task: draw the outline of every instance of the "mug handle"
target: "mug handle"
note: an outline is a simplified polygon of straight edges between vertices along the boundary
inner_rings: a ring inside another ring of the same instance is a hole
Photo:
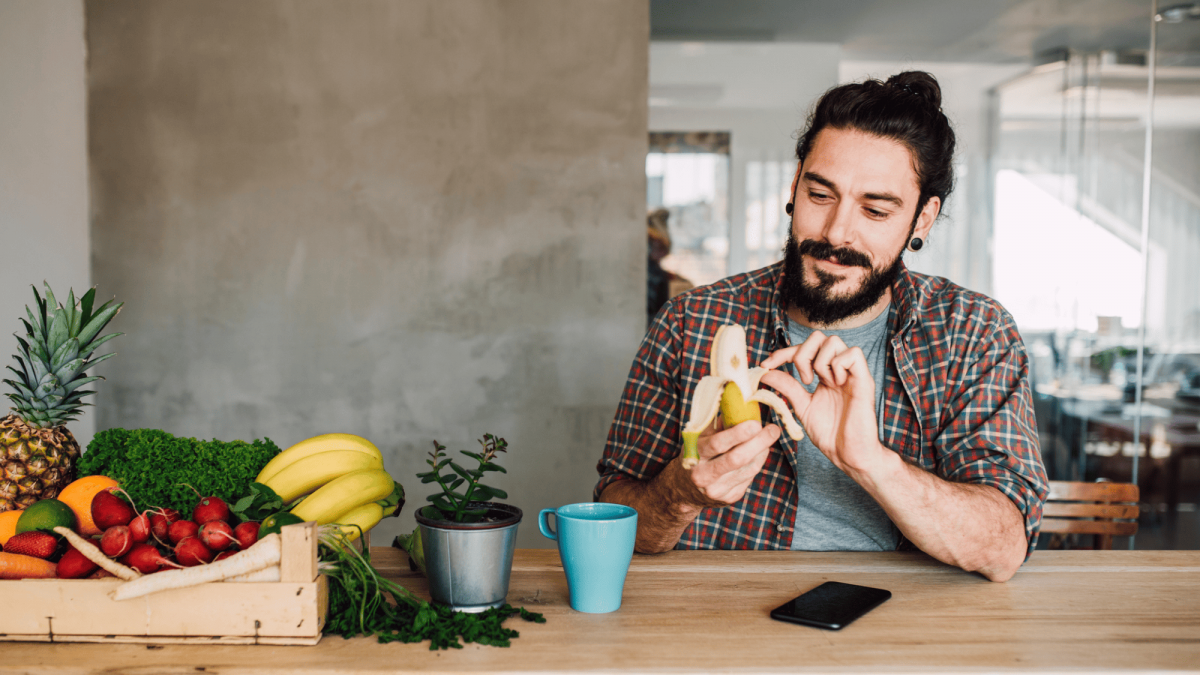
[[[557,517],[556,509],[548,508],[547,509],[543,509],[539,512],[538,521],[539,530],[544,536],[552,540],[557,541],[558,537],[557,533],[550,529],[548,519],[548,515],[553,514]]]

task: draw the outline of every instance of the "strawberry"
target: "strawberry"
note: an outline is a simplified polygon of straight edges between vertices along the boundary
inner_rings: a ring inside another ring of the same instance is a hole
[[[50,559],[57,550],[59,543],[57,537],[46,532],[30,531],[12,536],[3,547],[3,552],[26,555],[43,559]]]

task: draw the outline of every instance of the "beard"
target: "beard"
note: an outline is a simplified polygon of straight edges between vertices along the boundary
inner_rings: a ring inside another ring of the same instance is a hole
[[[784,274],[781,290],[786,305],[801,310],[810,322],[823,325],[833,324],[863,313],[873,307],[896,280],[902,265],[901,257],[903,250],[899,251],[891,263],[879,268],[874,268],[865,254],[849,248],[836,248],[828,243],[807,239],[797,244],[789,228],[789,235],[785,245]],[[812,270],[817,279],[817,285],[809,285],[805,275],[804,254],[820,260],[836,256],[838,264],[862,267],[870,271],[857,289],[847,294],[834,295],[831,290],[843,277],[816,268]]]

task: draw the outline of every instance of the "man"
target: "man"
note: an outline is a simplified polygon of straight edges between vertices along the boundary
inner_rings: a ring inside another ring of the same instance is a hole
[[[639,511],[638,551],[657,552],[673,548],[754,548],[820,550],[888,550],[912,545],[945,562],[999,581],[1010,579],[1032,549],[1047,490],[1032,408],[1027,356],[1011,317],[996,302],[937,278],[908,272],[901,260],[904,249],[919,250],[952,187],[953,132],[940,107],[940,88],[929,73],[909,72],[888,79],[836,87],[822,96],[797,147],[798,165],[787,210],[793,219],[784,262],[686,293],[663,307],[638,351],[600,464],[596,498],[631,505]],[[746,328],[749,359],[772,369],[761,381],[789,401],[807,435],[801,442],[782,435],[774,412],[765,409],[764,424],[750,421],[722,430],[719,420],[699,438],[699,464],[684,470],[679,459],[681,430],[696,383],[708,372],[708,350],[719,326],[734,322]]]

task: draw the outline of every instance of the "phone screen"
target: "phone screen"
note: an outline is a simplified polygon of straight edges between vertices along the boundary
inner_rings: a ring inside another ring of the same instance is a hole
[[[774,619],[832,630],[839,630],[889,599],[891,591],[837,582],[826,582],[773,610],[769,615]]]

